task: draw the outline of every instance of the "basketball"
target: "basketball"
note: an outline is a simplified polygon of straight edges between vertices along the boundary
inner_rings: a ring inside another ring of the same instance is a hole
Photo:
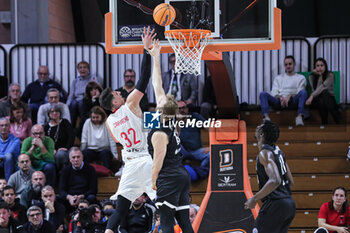
[[[161,3],[163,4],[160,4],[154,9],[153,14],[154,21],[159,25],[162,26],[167,26],[171,24],[175,19],[176,15],[175,9],[169,4],[165,3]]]

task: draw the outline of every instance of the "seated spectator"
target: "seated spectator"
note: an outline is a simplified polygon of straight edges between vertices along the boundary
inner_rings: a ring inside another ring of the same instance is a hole
[[[191,159],[196,160],[201,162],[200,167],[198,168],[194,168],[194,172],[187,164],[186,168],[189,172],[191,176],[191,180],[195,181],[200,178],[206,178],[209,173],[209,161],[210,159],[209,148],[204,148],[202,144],[201,134],[201,130],[200,128],[188,126],[189,127],[185,127],[181,128],[180,134],[181,144],[181,152],[184,159]],[[184,121],[194,119],[197,121],[205,121],[206,119],[198,113],[194,112],[189,112],[189,109],[184,101],[178,101],[179,110],[179,114],[182,116]]]
[[[49,121],[49,112],[52,105],[56,105],[60,106],[62,114],[61,113],[61,118],[64,119],[68,120],[70,123],[71,119],[68,105],[64,104],[66,103],[59,102],[60,100],[60,95],[58,89],[54,88],[50,88],[47,92],[47,95],[48,103],[42,104],[39,108],[37,118],[37,123],[43,126],[45,126]]]
[[[0,202],[0,232],[5,232],[16,233],[21,232],[23,231],[19,228],[18,227],[18,222],[12,218],[14,217],[11,216],[11,212],[7,204],[3,202]]]
[[[55,185],[56,170],[55,166],[54,151],[54,141],[49,137],[45,135],[44,130],[42,126],[37,124],[32,127],[31,133],[32,131],[32,136],[25,139],[23,142],[21,150],[21,154],[26,154],[30,157],[32,164],[33,168],[38,171],[42,171],[45,173],[46,179],[48,185]]]
[[[46,66],[40,66],[38,69],[37,76],[38,74],[38,79],[28,85],[27,86],[21,98],[22,101],[26,103],[29,101],[29,105],[31,110],[32,117],[31,118],[33,123],[37,123],[37,116],[38,110],[40,106],[41,105],[47,102],[47,100],[45,99],[48,89],[53,88],[59,89],[62,101],[65,101],[65,96],[62,88],[60,84],[53,80],[49,78],[50,73],[49,72],[49,68]]]
[[[88,119],[86,121],[83,128],[81,142],[81,149],[84,156],[84,161],[89,163],[95,160],[101,160],[103,164],[106,168],[110,168],[111,164],[112,157],[118,158],[118,154],[116,144],[110,134],[106,126],[105,121],[107,117],[106,114],[102,108],[98,106],[96,106],[91,109],[91,117]]]
[[[54,190],[51,186],[48,185],[44,187],[43,188],[41,192],[41,198],[43,202],[41,207],[42,207],[43,211],[43,218],[52,224],[56,230],[56,232],[61,232],[63,231],[63,227],[65,214],[65,209],[64,205],[63,205],[57,201],[56,200],[56,196]]]
[[[20,139],[20,140],[22,144],[23,140],[31,135],[31,131],[32,123],[31,119],[27,117],[24,113],[24,106],[21,101],[16,105],[12,105],[10,109],[10,113],[9,117],[10,121],[10,130],[13,135]]]
[[[10,208],[12,217],[20,224],[22,224],[26,222],[27,220],[26,213],[26,209],[24,206],[20,205],[20,199],[16,197],[15,191],[13,187],[8,185],[6,186],[5,186],[2,192],[2,197],[4,201],[9,207]]]
[[[0,118],[3,117],[9,116],[10,112],[10,109],[12,105],[17,105],[18,103],[22,103],[24,107],[25,111],[25,115],[29,118],[31,118],[31,112],[29,106],[25,103],[20,100],[21,96],[21,89],[20,85],[16,83],[12,83],[9,87],[9,96],[6,101],[2,102],[0,102]]]
[[[116,91],[120,92],[121,96],[126,100],[129,94],[134,90],[136,86],[135,87],[136,74],[134,70],[132,69],[126,69],[124,72],[124,85],[121,87],[115,90]],[[140,107],[142,111],[147,111],[148,105],[148,99],[146,93],[145,93],[142,98],[140,102]]]
[[[263,119],[266,120],[270,120],[269,115],[269,105],[276,109],[287,108],[293,108],[298,107],[298,114],[295,121],[296,126],[304,125],[303,121],[303,117],[305,114],[304,109],[304,105],[307,98],[307,93],[305,89],[306,85],[306,81],[304,76],[298,74],[294,71],[295,65],[295,60],[293,56],[286,56],[284,60],[285,70],[284,74],[279,75],[274,79],[272,89],[270,94],[266,92],[260,92],[260,102],[262,111]]]
[[[16,161],[20,151],[20,139],[19,139],[12,134],[10,132],[10,123],[9,119],[5,118],[1,118],[0,121],[0,134],[1,138],[0,143],[0,167],[4,168],[5,178],[7,180],[8,180],[10,176],[14,171],[15,161]]]
[[[206,78],[205,76],[205,81],[202,93],[202,102],[200,106],[200,115],[201,115],[206,119],[207,119],[212,116],[213,111],[216,107],[216,98],[214,88],[212,83],[211,76],[207,76]]]
[[[66,205],[68,212],[69,213],[76,208],[78,204],[81,199],[85,199],[89,201],[89,203],[96,203],[97,185],[97,178],[95,170],[93,167],[83,162],[83,155],[78,147],[72,147],[69,152],[69,157],[71,165],[67,166],[63,169],[60,177],[59,190],[59,194],[61,199]]]
[[[170,70],[162,74],[163,84],[163,88],[166,94],[170,94],[174,96],[176,100],[183,100],[189,105],[194,105],[197,99],[198,93],[197,80],[194,75],[186,74],[179,73],[175,74],[175,64],[176,58],[174,53],[169,56],[169,63],[171,66]]]
[[[41,208],[39,206],[33,205],[27,211],[28,222],[22,225],[23,229],[26,233],[55,233],[56,231],[51,223],[44,219],[43,216]]]
[[[317,233],[347,233],[347,228],[350,224],[350,208],[347,204],[347,192],[344,187],[338,187],[333,190],[332,200],[323,204],[320,209],[318,219],[318,224],[319,228],[314,232]]]
[[[75,128],[77,118],[79,115],[81,119],[83,115],[83,99],[87,84],[91,81],[97,82],[101,87],[103,83],[103,80],[99,78],[95,77],[90,74],[90,68],[89,64],[85,61],[82,61],[77,64],[77,69],[79,73],[78,77],[72,81],[70,88],[70,92],[68,97],[67,104],[69,106],[71,118],[71,123]]]
[[[46,178],[44,173],[40,171],[35,171],[32,176],[31,179],[31,185],[27,186],[23,192],[22,192],[20,200],[20,204],[26,208],[26,209],[30,207],[32,205],[37,205],[41,203],[42,202],[41,195],[42,188],[44,187],[46,182]]]
[[[338,110],[338,106],[336,102],[334,90],[334,74],[328,70],[328,66],[326,61],[322,58],[316,59],[314,70],[312,74],[309,75],[309,82],[312,88],[312,92],[307,100],[305,104],[307,105],[311,105],[319,110],[319,113],[321,117],[322,125],[328,124],[328,112],[330,112],[335,122],[338,123],[340,122],[340,114]]]
[[[31,184],[31,179],[34,172],[34,171],[31,167],[31,162],[29,156],[26,154],[21,154],[18,158],[18,163],[17,163],[20,169],[11,175],[7,184],[13,187],[17,196],[20,197],[21,194],[26,187]]]
[[[75,135],[72,131],[72,126],[67,119],[62,119],[62,106],[58,105],[52,105],[49,109],[48,115],[50,120],[47,125],[44,126],[45,135],[50,137],[54,141],[55,149],[55,157],[57,169],[60,172],[63,168],[63,167],[69,164],[69,159],[68,150],[74,145]]]
[[[152,229],[153,213],[155,209],[150,207],[148,204],[145,204],[145,195],[141,195],[140,197],[135,200],[132,204],[132,208],[129,211],[124,221],[121,221],[121,224],[119,228],[119,232],[122,233],[143,233],[150,232]]]
[[[99,97],[102,90],[101,86],[97,83],[92,81],[87,84],[84,97],[83,100],[83,115],[81,121],[80,121],[82,126],[88,118],[89,118],[91,113],[91,109],[95,106],[100,106],[99,101]]]

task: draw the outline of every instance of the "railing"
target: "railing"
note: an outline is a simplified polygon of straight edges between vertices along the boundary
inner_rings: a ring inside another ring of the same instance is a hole
[[[78,73],[76,67],[77,63],[84,60],[90,64],[90,73],[104,79],[104,83],[106,86],[108,78],[106,71],[106,56],[104,47],[99,44],[19,44],[11,48],[10,53],[10,82],[18,82],[22,87],[24,89],[26,85],[37,79],[37,70],[40,65],[45,65],[49,67],[50,74],[50,78],[60,83],[65,91],[69,92],[72,80],[77,77]]]
[[[253,51],[234,52],[230,53],[231,61],[233,65],[233,69],[236,80],[237,94],[238,94],[240,103],[245,102],[249,104],[259,104],[259,93],[263,91],[271,91],[273,79],[279,74],[284,73],[284,57],[288,55],[294,55],[296,62],[295,71],[306,71],[310,70],[310,43],[304,38],[283,38],[281,49],[277,50]]]
[[[99,44],[23,44],[12,46],[9,55],[9,73],[6,69],[6,51],[0,46],[0,74],[8,76],[10,82],[19,82],[23,89],[28,84],[37,79],[37,70],[40,65],[46,65],[50,68],[51,77],[60,83],[68,93],[71,81],[78,76],[76,64],[83,59],[90,63],[90,68],[91,74],[104,78],[104,87],[118,88],[124,84],[123,74],[125,69],[130,68],[135,70],[137,78],[139,77],[142,54],[138,55],[106,55],[103,45]],[[272,86],[273,79],[279,74],[284,72],[284,65],[283,60],[286,55],[293,55],[296,60],[296,71],[309,71],[313,69],[312,63],[315,57],[323,57],[327,60],[330,70],[339,70],[341,74],[341,103],[350,103],[350,39],[348,35],[344,37],[322,37],[317,40],[313,48],[314,58],[311,54],[311,44],[304,38],[299,37],[289,38],[283,38],[281,49],[268,51],[256,51],[230,52],[230,58],[236,80],[237,93],[239,97],[239,102],[245,102],[249,104],[259,104],[259,93],[262,91],[270,91]],[[199,89],[199,100],[201,100],[202,95],[201,91],[204,84],[204,76],[206,72],[205,66],[203,61],[202,66],[202,75],[197,78],[197,82]],[[168,58],[169,54],[161,54],[161,67],[163,72],[170,69]],[[151,84],[149,84],[147,92],[149,100],[154,102],[154,96]]]
[[[4,47],[0,45],[0,76],[4,76],[7,77],[7,55],[6,51]]]

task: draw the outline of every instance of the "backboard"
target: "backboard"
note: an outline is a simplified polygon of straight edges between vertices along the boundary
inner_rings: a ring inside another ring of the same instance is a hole
[[[109,53],[142,53],[142,46],[141,35],[144,27],[150,26],[156,30],[157,36],[161,41],[163,53],[171,53],[172,49],[164,36],[164,31],[171,29],[209,29],[212,33],[212,39],[205,49],[204,54],[211,51],[241,51],[250,50],[279,49],[281,41],[281,15],[280,11],[276,6],[276,0],[167,0],[110,0],[110,12],[105,15],[106,29],[106,51]],[[156,24],[153,19],[153,10],[159,3],[169,3],[175,8],[177,16],[174,23],[166,27],[162,27]]]

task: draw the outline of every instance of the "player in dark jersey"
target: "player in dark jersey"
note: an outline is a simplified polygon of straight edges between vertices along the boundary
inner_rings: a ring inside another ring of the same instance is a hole
[[[255,228],[253,229],[253,233],[287,233],[290,225],[295,215],[295,203],[291,196],[290,186],[293,185],[293,178],[282,151],[275,144],[279,136],[279,130],[278,126],[270,121],[266,121],[256,128],[255,136],[258,142],[258,147],[260,151],[257,157],[257,166],[256,166],[259,185],[259,191],[245,203],[245,209],[254,208],[258,200],[262,200],[263,204],[260,210],[257,218],[255,222]]]
[[[182,158],[179,138],[175,127],[165,127],[165,125],[169,126],[172,124],[163,124],[163,120],[167,122],[172,121],[178,110],[178,106],[173,96],[166,96],[162,86],[160,63],[160,46],[159,41],[155,41],[153,50],[148,52],[153,56],[153,68],[152,83],[154,88],[157,105],[157,109],[161,111],[161,119],[162,121],[161,128],[151,130],[148,137],[149,152],[153,158],[152,173],[152,188],[157,191],[157,199],[155,204],[159,210],[161,226],[163,233],[174,233],[174,217],[175,217],[184,233],[190,233],[194,232],[191,225],[189,216],[190,192],[190,178],[188,173],[182,164]]]

